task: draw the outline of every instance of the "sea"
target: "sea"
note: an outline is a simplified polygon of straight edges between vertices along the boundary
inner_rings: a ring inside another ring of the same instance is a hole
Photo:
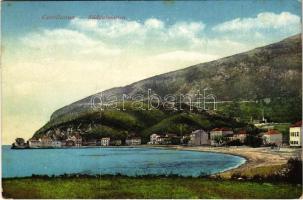
[[[207,152],[203,152],[184,150],[178,150],[158,148],[136,147],[109,147],[103,148],[99,147],[91,148],[33,149],[11,149],[10,146],[2,146],[2,178],[17,177],[26,177],[34,175],[41,175],[56,176],[66,174],[104,175],[117,175],[119,174],[129,176],[156,175],[177,175],[187,177],[189,176],[194,177],[214,174],[238,167],[246,162],[245,158],[237,156],[226,154]]]

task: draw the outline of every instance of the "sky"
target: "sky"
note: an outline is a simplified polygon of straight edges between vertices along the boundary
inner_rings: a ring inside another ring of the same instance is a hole
[[[54,111],[66,105],[95,93],[117,86],[123,86],[148,77],[235,54],[278,41],[301,32],[301,2],[297,0],[214,0],[212,1],[173,1],[95,2],[60,2],[56,1],[46,2],[2,2],[1,24],[2,36],[2,144],[11,144],[16,137],[30,138],[32,134],[47,122]],[[92,19],[92,16],[99,16],[99,19]]]

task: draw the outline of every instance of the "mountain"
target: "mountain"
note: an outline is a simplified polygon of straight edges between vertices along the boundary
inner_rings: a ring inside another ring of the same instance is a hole
[[[232,117],[238,117],[247,120],[249,118],[260,119],[263,115],[271,121],[280,122],[290,122],[301,119],[302,81],[302,50],[301,35],[296,35],[273,44],[251,50],[247,52],[234,55],[213,61],[192,66],[179,70],[151,77],[123,87],[113,88],[102,92],[103,96],[109,96],[114,95],[121,99],[123,94],[131,96],[141,94],[146,95],[148,89],[163,97],[167,94],[179,95],[180,94],[186,94],[193,95],[204,88],[212,88],[212,93],[216,95],[218,101],[233,101],[233,107],[223,103],[218,105],[218,113]],[[78,101],[59,109],[52,114],[50,122],[58,121],[69,116],[77,116],[91,111],[91,100],[93,96],[101,94],[101,92]],[[46,130],[50,123],[42,128],[36,133],[40,133]],[[243,101],[250,101],[251,103],[244,104]]]
[[[131,136],[140,136],[143,143],[147,143],[151,134],[156,133],[160,134],[169,133],[173,133],[181,136],[189,133],[197,129],[211,130],[216,127],[221,127],[230,128],[235,131],[244,129],[252,133],[256,131],[255,127],[211,112],[201,111],[197,109],[189,110],[189,107],[184,104],[182,111],[178,110],[153,109],[151,110],[131,109],[133,102],[126,102],[123,104],[119,104],[118,107],[121,110],[111,109],[101,111],[97,109],[91,109],[78,113],[71,113],[57,118],[50,121],[34,134],[34,137],[39,138],[46,134],[51,137],[62,140],[66,139],[71,133],[79,132],[84,139],[98,139],[104,137],[110,137],[113,139],[120,139],[125,140],[126,137]],[[147,103],[142,106],[147,109]],[[122,105],[126,109],[122,111]]]

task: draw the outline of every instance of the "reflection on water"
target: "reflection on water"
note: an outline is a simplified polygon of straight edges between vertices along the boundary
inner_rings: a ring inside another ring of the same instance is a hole
[[[201,152],[157,149],[153,148],[91,148],[69,149],[40,149],[18,150],[12,150],[7,146],[2,146],[3,153],[2,160],[2,169],[3,177],[18,177],[31,176],[32,174],[47,175],[57,175],[74,173],[89,174],[121,174],[130,176],[143,175],[162,175],[177,174],[183,176],[197,176],[217,173],[228,169],[236,167],[244,163],[246,159],[239,157],[230,155],[206,152]]]

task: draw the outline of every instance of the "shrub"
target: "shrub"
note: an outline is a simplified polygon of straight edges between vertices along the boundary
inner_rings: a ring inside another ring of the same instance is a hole
[[[288,181],[294,183],[298,184],[302,184],[302,160],[301,160],[297,158],[290,158],[288,161],[287,166],[288,170],[286,174],[286,177]]]
[[[254,135],[248,135],[245,139],[244,143],[248,146],[255,147],[260,147],[263,143],[263,142],[262,138]]]
[[[242,146],[243,144],[239,139],[235,139],[237,140],[234,140],[227,142],[227,145],[230,146]]]

